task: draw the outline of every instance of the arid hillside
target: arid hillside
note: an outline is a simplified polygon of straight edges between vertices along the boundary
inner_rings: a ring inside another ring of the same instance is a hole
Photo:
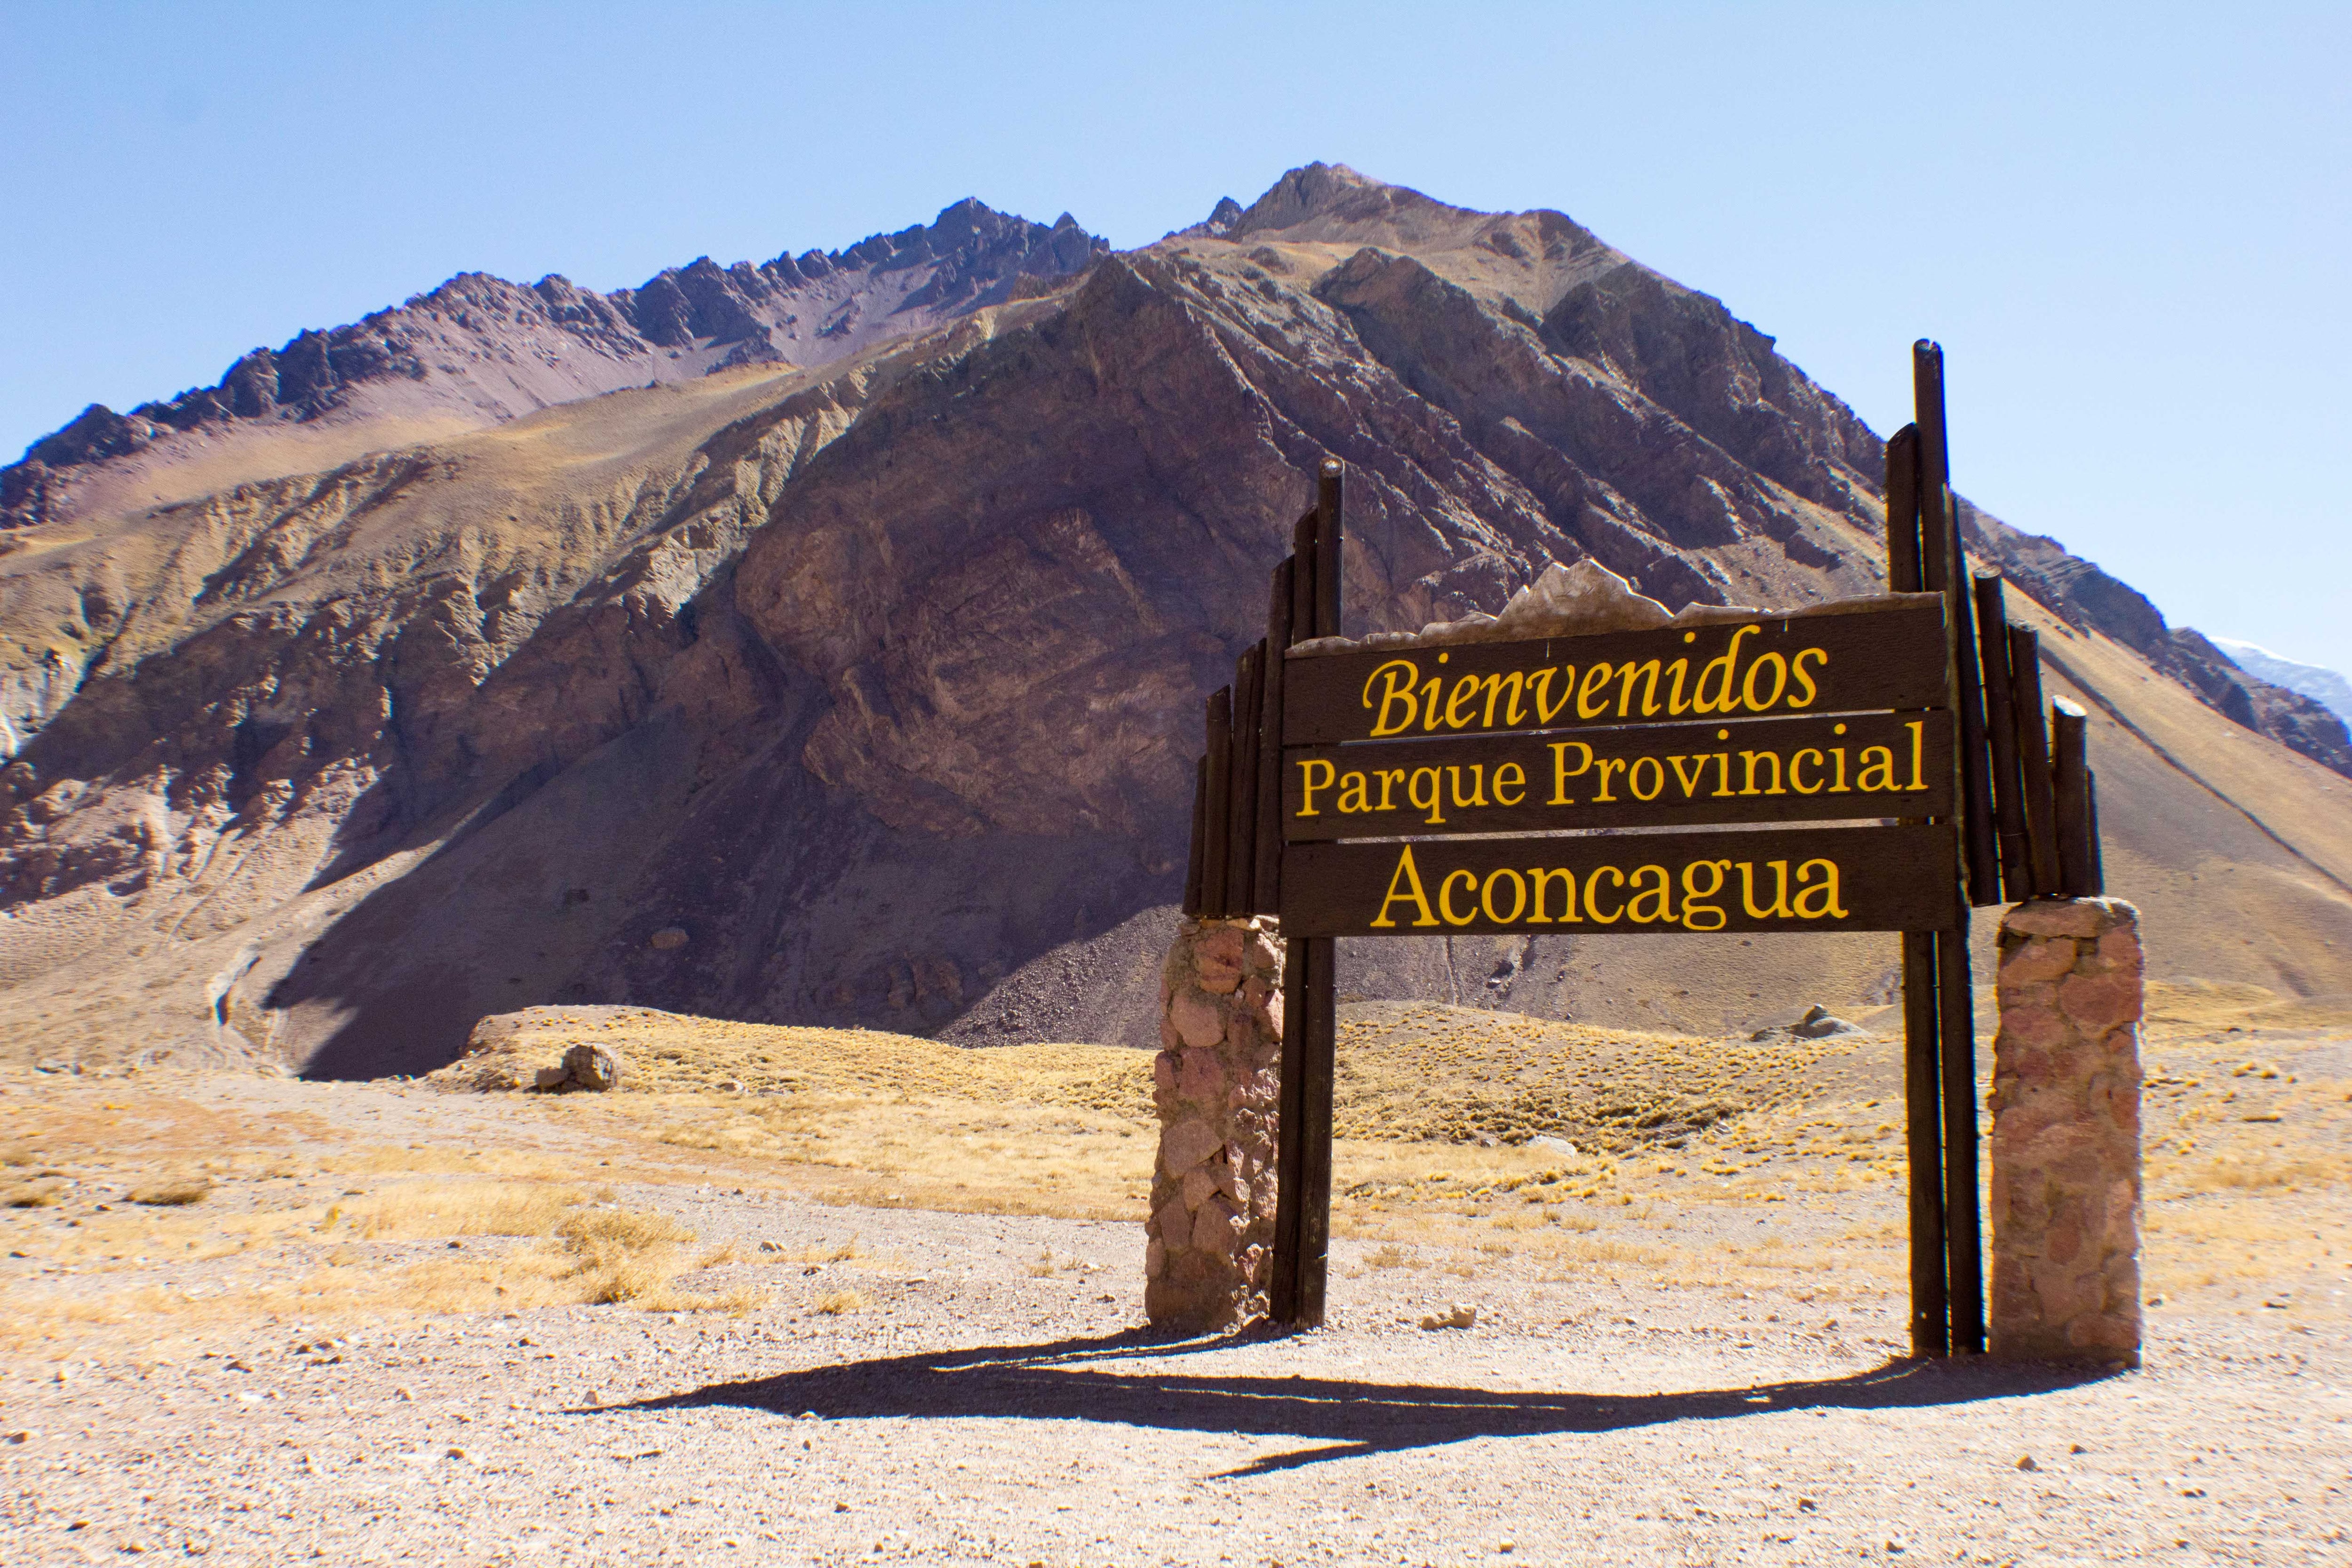
[[[403,410],[195,425],[245,470],[158,505],[105,478],[142,453],[89,458],[68,506],[10,531],[0,562],[0,712],[13,752],[0,863],[0,1020],[10,1054],[98,1059],[160,1051],[364,1078],[446,1063],[478,1016],[541,1003],[626,1003],[758,1022],[871,1026],[969,1040],[1150,1038],[1150,984],[1178,893],[1201,698],[1260,629],[1265,586],[1322,458],[1347,465],[1349,627],[1401,629],[1499,604],[1549,563],[1591,556],[1668,602],[1792,605],[1881,583],[1880,437],[1716,300],[1658,277],[1557,213],[1477,214],[1318,164],[1148,248],[1099,257],[1076,229],[1006,228],[1007,260],[830,358],[703,355],[693,374],[554,389],[420,437]],[[2352,744],[2318,705],[2256,680],[2097,568],[1971,510],[1978,557],[2010,573],[2054,661],[2051,683],[2091,709],[2112,890],[2142,902],[2158,973],[2304,996],[2352,989]],[[1891,939],[1404,942],[1343,956],[1344,994],[1494,1005],[1556,1019],[1701,1030],[1885,997],[1895,964]],[[330,426],[360,447],[326,461],[271,462]]]

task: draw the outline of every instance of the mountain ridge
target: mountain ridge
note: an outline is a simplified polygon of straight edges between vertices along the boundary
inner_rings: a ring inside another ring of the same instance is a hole
[[[0,1030],[131,1056],[163,1050],[359,1077],[439,1065],[479,1016],[536,1002],[623,1001],[751,1020],[878,1024],[961,1038],[1152,1038],[1152,977],[1179,886],[1201,697],[1263,629],[1265,585],[1319,461],[1348,468],[1348,626],[1393,631],[1498,605],[1549,563],[1594,557],[1671,602],[1793,605],[1884,585],[1878,437],[1719,301],[1649,273],[1559,214],[1476,214],[1310,166],[1289,226],[1168,237],[815,366],[757,363],[579,400],[431,441],[177,501],[19,529],[0,562],[0,708],[19,744],[0,778]],[[1978,559],[2016,567],[2017,607],[2053,650],[2053,688],[2090,706],[2115,886],[2143,900],[2158,972],[2302,993],[2352,988],[2352,785],[2222,710],[2163,661],[2183,645],[2151,605],[2092,565],[1969,510]],[[1691,939],[1673,952],[1580,938],[1343,946],[1343,991],[1475,1000],[1556,1016],[1700,1027],[1778,1010],[1792,949]],[[1867,938],[1797,938],[1815,1001],[1881,994],[1892,960]]]

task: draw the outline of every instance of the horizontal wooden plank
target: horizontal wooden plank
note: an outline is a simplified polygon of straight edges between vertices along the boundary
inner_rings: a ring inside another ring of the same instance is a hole
[[[1883,610],[1525,641],[1340,653],[1294,658],[1286,664],[1285,746],[1443,735],[1945,706],[1947,647],[1940,604],[1914,601]]]
[[[1653,826],[1946,816],[1950,810],[1953,773],[1949,714],[1925,711],[1675,725],[1637,725],[1561,733],[1485,735],[1296,748],[1284,758],[1284,832],[1289,841]]]
[[[1656,934],[1724,931],[1927,931],[1956,928],[1957,864],[1951,830],[1941,826],[1880,826],[1693,833],[1300,844],[1286,850],[1281,916],[1286,937],[1449,934],[1453,933]]]

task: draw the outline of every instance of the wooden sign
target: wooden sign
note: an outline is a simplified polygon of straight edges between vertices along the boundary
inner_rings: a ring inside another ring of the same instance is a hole
[[[1283,833],[1289,841],[1740,823],[1941,816],[1949,812],[1953,790],[1952,731],[1948,713],[1930,711],[1590,729],[1568,733],[1513,733],[1297,748],[1284,753]]]
[[[1284,741],[1290,745],[1613,725],[1945,707],[1948,698],[1944,608],[1940,599],[1916,595],[1883,609],[1635,632],[1310,656],[1285,659]]]
[[[1590,935],[1781,931],[1937,931],[1955,929],[1957,858],[1949,828],[1923,826],[1759,831],[1297,844],[1286,849],[1280,916],[1286,935],[1312,937],[1498,933]]]

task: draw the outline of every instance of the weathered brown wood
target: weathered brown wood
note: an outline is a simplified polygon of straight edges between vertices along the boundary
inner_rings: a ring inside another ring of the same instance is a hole
[[[1316,535],[1317,556],[1315,637],[1340,637],[1343,602],[1341,466],[1337,460],[1325,459],[1318,471]]]
[[[2019,760],[2027,820],[2027,854],[2032,875],[2030,896],[2055,896],[2060,887],[2056,822],[2037,634],[2023,626],[2011,626],[2011,669],[2018,738]]]
[[[1296,1323],[1302,1327],[1321,1326],[1326,1314],[1336,1051],[1336,943],[1328,937],[1313,937],[1297,943],[1304,950],[1299,1110],[1300,1145]]]
[[[1207,700],[1206,731],[1209,789],[1205,813],[1207,831],[1204,838],[1202,913],[1209,918],[1223,918],[1229,913],[1227,877],[1231,782],[1232,688],[1221,688]]]
[[[1924,591],[1918,521],[1919,503],[1919,468],[1918,431],[1916,425],[1906,425],[1888,441],[1885,456],[1886,537],[1889,591],[1898,594]]]
[[[1284,699],[1285,650],[1289,643],[1292,562],[1286,559],[1275,569],[1270,592],[1266,652],[1262,669],[1263,692],[1258,745],[1257,816],[1251,906],[1252,913],[1270,913],[1277,907],[1283,840],[1281,793],[1282,754],[1280,741]]]
[[[1948,703],[1958,721],[1958,780],[1960,805],[1957,823],[1970,901],[1980,906],[2000,902],[2000,863],[1989,776],[1990,768],[1971,582],[1950,475],[1941,349],[1927,340],[1915,342],[1915,409],[1920,435],[1921,542],[1928,586],[1948,595],[1952,692]]]
[[[1187,871],[1181,908],[1187,917],[1197,917],[1202,913],[1207,798],[1207,761],[1204,754],[1196,763],[1191,832],[1188,847]]]
[[[1295,523],[1293,536],[1293,561],[1292,640],[1305,640],[1319,635],[1315,630],[1318,615],[1318,510],[1310,510]]]
[[[1942,826],[1876,826],[1696,833],[1294,844],[1286,848],[1282,926],[1293,937],[1516,933],[1591,936],[1725,931],[1925,931],[1948,928],[1953,921],[1953,844]]]
[[[1241,917],[1255,913],[1253,884],[1255,866],[1255,836],[1258,814],[1256,795],[1260,768],[1258,746],[1263,691],[1261,675],[1265,650],[1262,643],[1244,650],[1237,663],[1229,809],[1227,891],[1228,913]]]
[[[2022,776],[2019,769],[2013,691],[2010,666],[2011,648],[2002,579],[1997,574],[1976,579],[1979,640],[1984,683],[1988,740],[1991,755],[1993,796],[2003,890],[2012,901],[2029,896],[2032,878],[2028,856]]]
[[[2071,898],[2095,896],[2087,752],[2086,711],[2063,697],[2052,702],[2052,730],[2053,758],[2053,804],[2057,835],[2061,896]]]
[[[1942,816],[1951,808],[1953,773],[1948,715],[1925,711],[1584,730],[1567,737],[1497,734],[1292,749],[1284,754],[1282,827],[1290,841],[1567,830],[1609,826],[1702,826],[1721,823],[1843,820]]]
[[[1944,1220],[1947,1257],[1947,1284],[1951,1349],[1956,1354],[1981,1353],[1985,1347],[1985,1307],[1981,1255],[1974,1017],[1968,942],[1969,910],[1963,902],[1956,910],[1956,928],[1936,935],[1939,1054],[1944,1142]]]
[[[1900,709],[1941,709],[1948,705],[1946,607],[1939,600],[1916,595],[1882,609],[1656,630],[1445,647],[1367,650],[1292,658],[1286,671],[1285,745],[1521,731]]]
[[[1937,1042],[1938,1013],[1935,934],[1909,931],[1901,938],[1905,1041],[1905,1065],[1913,1354],[1941,1357],[1949,1353],[1939,1067]]]

